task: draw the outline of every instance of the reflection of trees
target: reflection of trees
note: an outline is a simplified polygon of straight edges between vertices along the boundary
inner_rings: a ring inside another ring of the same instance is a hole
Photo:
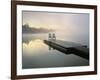
[[[37,37],[23,37],[22,40],[22,42],[27,44],[31,41],[34,41],[38,39],[41,40],[43,40],[43,38]]]
[[[32,40],[37,40],[35,39],[44,40],[47,38],[47,34],[45,33],[46,34],[42,33],[44,34],[31,34],[33,33],[29,34],[23,33],[22,36],[22,42],[24,43],[28,43]]]
[[[22,42],[23,43],[29,44],[30,41],[35,41],[37,39],[31,39],[33,38],[29,39],[23,39]]]

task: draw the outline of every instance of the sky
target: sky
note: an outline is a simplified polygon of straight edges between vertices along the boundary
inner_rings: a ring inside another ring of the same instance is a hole
[[[30,25],[30,27],[34,27],[39,28],[43,27],[44,28],[49,28],[58,29],[59,28],[60,30],[62,26],[62,29],[69,28],[70,27],[80,29],[80,28],[87,29],[87,28],[89,25],[89,14],[84,14],[70,13],[61,13],[47,12],[41,12],[27,11],[23,11],[23,24],[27,24],[26,23]],[[83,27],[80,27],[81,26]]]
[[[23,26],[25,24],[29,24],[30,27],[38,28],[53,29],[57,32],[56,33],[58,36],[59,38],[59,35],[64,36],[68,38],[70,35],[71,39],[79,38],[77,39],[79,40],[80,38],[80,43],[83,39],[83,43],[85,39],[88,44],[89,42],[89,14],[87,13],[82,14],[84,13],[66,13],[68,12],[64,13],[58,12],[57,13],[53,12],[44,12],[28,11],[23,11],[22,14],[22,18],[23,24],[22,22]]]

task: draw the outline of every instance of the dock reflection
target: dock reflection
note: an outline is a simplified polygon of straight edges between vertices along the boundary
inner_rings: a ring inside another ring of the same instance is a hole
[[[49,46],[49,50],[53,49],[52,48],[60,51],[68,55],[69,54],[74,54],[81,57],[86,59],[89,60],[89,48],[88,48],[84,45],[77,44],[72,42],[62,41],[61,40],[53,41],[44,40],[44,43],[48,45]]]

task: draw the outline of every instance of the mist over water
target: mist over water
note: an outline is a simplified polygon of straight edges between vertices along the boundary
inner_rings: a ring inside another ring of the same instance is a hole
[[[60,40],[72,42],[87,46],[89,49],[89,29],[90,15],[87,13],[83,13],[61,12],[52,12],[40,11],[42,12],[36,11],[23,11],[22,14],[22,25],[28,24],[28,27],[23,26],[22,28],[23,32],[22,41],[22,50],[23,48],[22,57],[22,67],[23,69],[34,68],[44,68],[57,67],[61,67],[78,66],[85,66],[89,65],[89,60],[82,58],[73,54],[65,54],[55,49],[53,49],[43,42],[43,40],[48,40],[48,34],[50,33],[54,33],[56,37],[57,40]],[[53,32],[50,32],[51,31]]]
[[[48,39],[48,34],[23,34],[23,42],[22,46],[23,50],[21,51],[23,51],[22,56],[22,67],[23,69],[36,68],[43,68],[58,67],[62,67],[77,66],[85,66],[89,65],[89,61],[85,59],[80,57],[73,54],[68,54],[68,55],[61,52],[55,49],[50,50],[49,48],[51,48],[43,42],[43,40]],[[66,37],[62,35],[58,35],[63,37],[61,38],[62,37],[57,37],[57,39],[69,40],[71,40],[67,38],[69,37],[64,38]],[[72,41],[75,42],[74,38]]]
[[[73,33],[75,34],[71,33],[73,34],[70,33],[69,35],[66,30],[61,30],[63,31],[57,31],[53,32],[55,33],[58,40],[62,40],[72,42],[78,43],[83,45],[87,45],[85,46],[89,47],[89,35],[85,34],[79,34],[81,33],[77,34]]]

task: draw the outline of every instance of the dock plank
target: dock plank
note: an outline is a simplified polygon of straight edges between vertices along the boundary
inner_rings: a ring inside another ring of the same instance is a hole
[[[84,45],[79,44],[77,43],[66,41],[59,40],[53,41],[44,40],[44,42],[48,45],[49,45],[54,48],[58,50],[63,52],[64,53],[68,54],[73,53],[76,55],[77,55],[86,59],[89,59],[89,48],[88,48]]]

